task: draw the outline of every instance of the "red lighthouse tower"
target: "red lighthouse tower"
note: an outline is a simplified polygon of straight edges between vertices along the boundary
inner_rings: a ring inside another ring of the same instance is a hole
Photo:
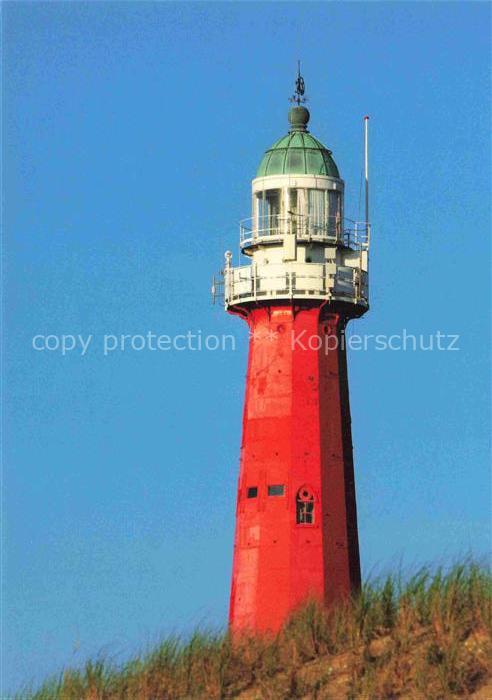
[[[348,320],[361,316],[368,308],[368,265],[369,223],[344,220],[344,185],[330,151],[308,132],[309,111],[301,105],[304,85],[299,74],[293,106],[289,112],[290,132],[266,151],[252,184],[252,218],[241,223],[240,246],[250,263],[235,267],[228,252],[224,272],[224,303],[229,312],[243,317],[250,328],[250,341],[243,423],[230,613],[231,630],[278,630],[291,611],[310,596],[328,603],[347,595],[360,585],[360,571],[348,383],[344,332]]]

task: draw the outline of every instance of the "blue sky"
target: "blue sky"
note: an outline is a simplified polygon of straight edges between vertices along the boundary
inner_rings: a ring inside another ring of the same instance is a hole
[[[4,391],[4,693],[100,652],[120,660],[172,630],[185,632],[198,623],[224,624],[227,613],[247,336],[243,323],[210,304],[209,285],[227,247],[237,252],[238,220],[249,215],[250,181],[266,147],[287,131],[287,113],[298,56],[302,58],[313,133],[331,149],[347,185],[346,211],[357,216],[362,155],[362,116],[371,115],[372,228],[371,313],[352,325],[352,333],[459,334],[459,352],[351,352],[349,359],[361,550],[364,575],[425,562],[445,563],[470,552],[482,557],[490,546],[488,365],[489,359],[490,112],[489,7],[484,3],[196,3],[9,3],[3,5],[4,73],[3,110],[5,342]],[[103,334],[187,333],[235,335],[235,352],[102,352]],[[31,340],[35,334],[93,335],[87,354],[34,351]]]

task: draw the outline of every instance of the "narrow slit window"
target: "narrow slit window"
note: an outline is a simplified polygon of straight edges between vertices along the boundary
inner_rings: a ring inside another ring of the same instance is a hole
[[[271,496],[283,496],[285,491],[285,489],[284,485],[274,484],[276,485],[269,485],[268,488],[268,495]]]
[[[306,525],[314,524],[315,510],[314,495],[311,489],[308,487],[303,486],[297,493],[296,502],[296,520],[297,524]]]
[[[258,487],[254,486],[255,487],[249,487],[247,490],[247,498],[256,498],[258,494]]]

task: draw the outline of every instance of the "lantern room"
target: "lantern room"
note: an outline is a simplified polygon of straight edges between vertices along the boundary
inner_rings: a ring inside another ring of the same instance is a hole
[[[300,235],[335,238],[340,234],[343,217],[343,184],[330,150],[306,131],[310,113],[305,107],[297,106],[289,111],[290,132],[265,152],[252,185],[253,192],[252,211],[249,227],[261,237],[275,235],[287,230]]]
[[[365,222],[352,221],[345,216],[344,185],[331,151],[308,131],[310,112],[298,103],[288,111],[290,131],[265,151],[252,184],[252,198],[250,216],[240,222],[240,250],[249,260],[249,264],[237,266],[232,264],[232,254],[227,253],[223,279],[225,308],[232,310],[239,304],[259,303],[279,299],[324,299],[344,306],[344,313],[350,316],[360,316],[368,309],[368,267],[369,225]],[[223,285],[214,282],[214,291]]]

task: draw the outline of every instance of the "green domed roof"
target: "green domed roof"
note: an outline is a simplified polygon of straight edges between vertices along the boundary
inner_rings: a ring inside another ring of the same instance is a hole
[[[293,107],[288,115],[292,126],[291,131],[276,142],[265,153],[257,171],[256,178],[270,175],[297,174],[308,174],[329,176],[339,178],[339,171],[331,155],[331,151],[307,131],[306,125],[309,119],[309,111],[303,107]]]

